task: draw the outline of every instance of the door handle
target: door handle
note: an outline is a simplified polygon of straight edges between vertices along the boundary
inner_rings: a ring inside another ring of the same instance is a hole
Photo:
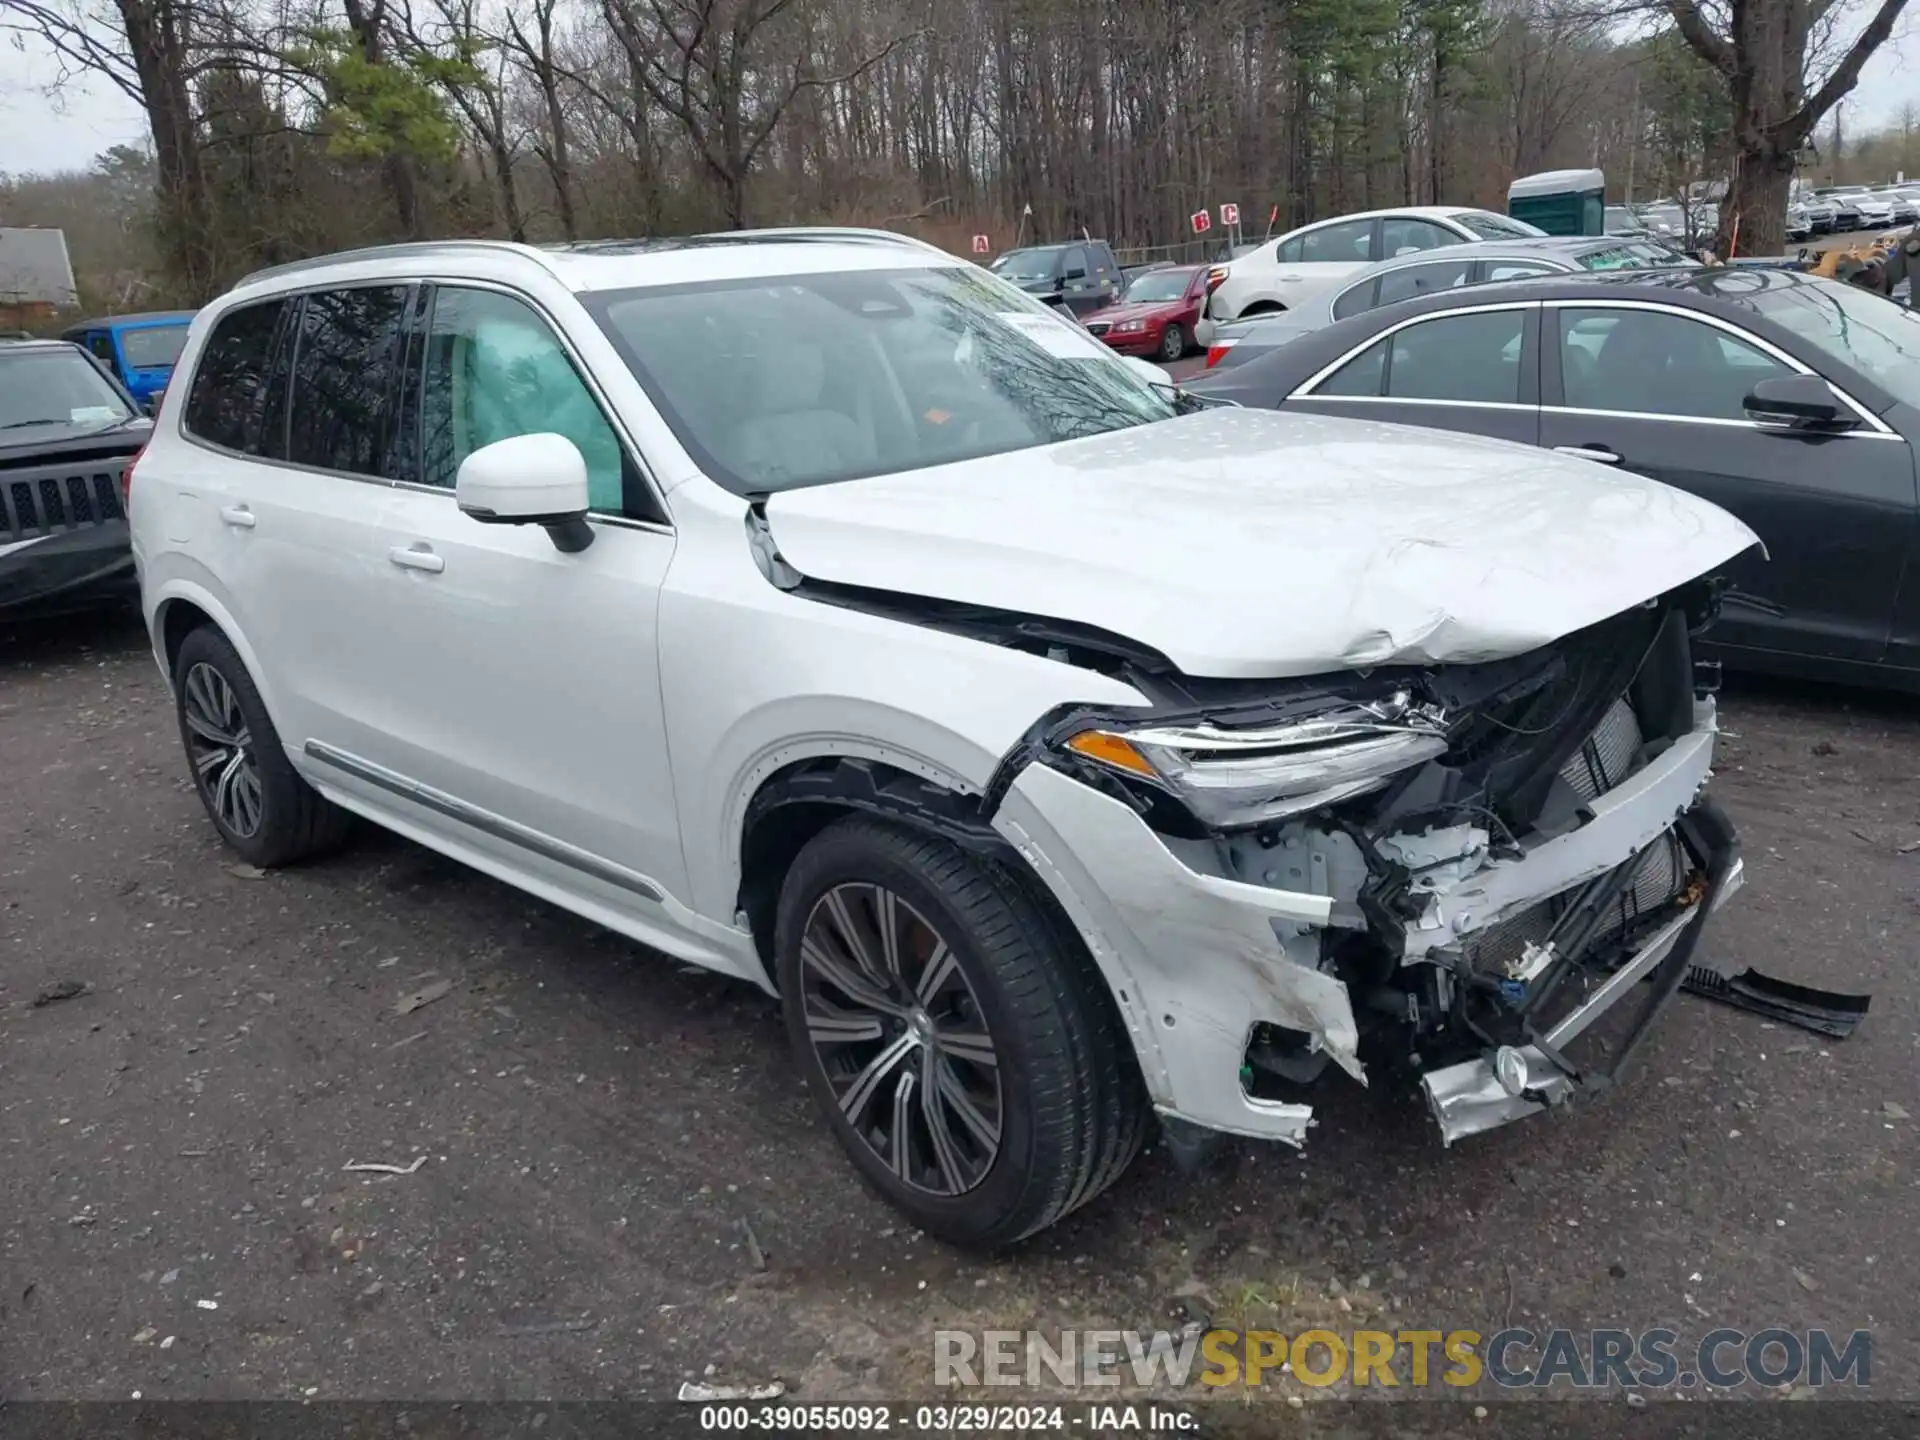
[[[1581,446],[1569,445],[1553,447],[1555,453],[1583,458],[1603,464],[1616,465],[1623,463],[1623,456],[1598,444]]]
[[[442,573],[445,568],[445,561],[422,542],[412,547],[393,547],[388,551],[389,559],[395,566],[431,573]]]
[[[250,529],[256,525],[256,518],[247,506],[243,505],[224,506],[220,511],[220,517],[224,523],[235,528]]]

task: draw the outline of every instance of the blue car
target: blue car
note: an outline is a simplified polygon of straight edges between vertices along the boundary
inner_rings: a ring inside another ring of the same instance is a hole
[[[65,329],[62,338],[85,347],[110,370],[142,407],[150,410],[169,381],[174,363],[183,348],[194,311],[168,311],[114,316],[83,322]]]

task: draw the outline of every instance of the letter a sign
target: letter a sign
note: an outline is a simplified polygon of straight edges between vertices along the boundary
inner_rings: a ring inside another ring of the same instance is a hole
[[[975,234],[972,238],[972,253],[983,255],[989,253],[990,247],[989,235],[983,234]]]

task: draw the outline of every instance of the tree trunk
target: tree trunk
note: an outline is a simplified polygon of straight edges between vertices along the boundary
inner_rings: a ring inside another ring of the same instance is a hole
[[[1725,259],[1738,255],[1776,255],[1785,251],[1785,219],[1791,182],[1795,169],[1795,152],[1766,146],[1742,147],[1735,159],[1734,171],[1728,193],[1720,206],[1714,252]]]
[[[154,144],[161,229],[174,271],[194,301],[211,299],[218,287],[210,201],[194,113],[185,78],[186,62],[179,22],[169,5],[149,5],[142,0],[121,0],[120,9]]]
[[[409,240],[427,239],[427,229],[423,221],[417,182],[412,163],[407,157],[398,154],[387,156],[384,165],[389,190],[394,202],[396,215],[401,233]]]

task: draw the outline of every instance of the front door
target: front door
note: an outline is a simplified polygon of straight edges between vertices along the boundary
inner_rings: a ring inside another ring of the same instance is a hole
[[[414,340],[410,370],[422,381],[401,421],[405,442],[417,447],[419,483],[397,487],[383,512],[372,569],[387,623],[370,644],[384,655],[375,668],[395,681],[382,702],[383,735],[369,760],[458,804],[430,804],[418,820],[515,867],[589,893],[625,916],[657,917],[663,898],[685,890],[657,667],[658,599],[675,541],[630,456],[550,323],[526,301],[497,291],[442,286]],[[516,435],[547,431],[567,435],[587,459],[595,514],[593,543],[581,553],[563,554],[539,526],[484,525],[459,512],[452,491],[459,465],[475,448]]]
[[[1795,373],[1802,368],[1757,338],[1680,311],[1639,304],[1577,305],[1569,302],[1547,310],[1540,444],[1658,479],[1708,499],[1744,520],[1764,542],[1769,558],[1750,551],[1727,568],[1732,587],[1712,635],[1714,644],[1824,659],[1877,663],[1886,654],[1896,591],[1911,540],[1916,510],[1914,459],[1906,440],[1865,427],[1847,434],[1796,434],[1763,429],[1746,418],[1743,400],[1758,380]]]

